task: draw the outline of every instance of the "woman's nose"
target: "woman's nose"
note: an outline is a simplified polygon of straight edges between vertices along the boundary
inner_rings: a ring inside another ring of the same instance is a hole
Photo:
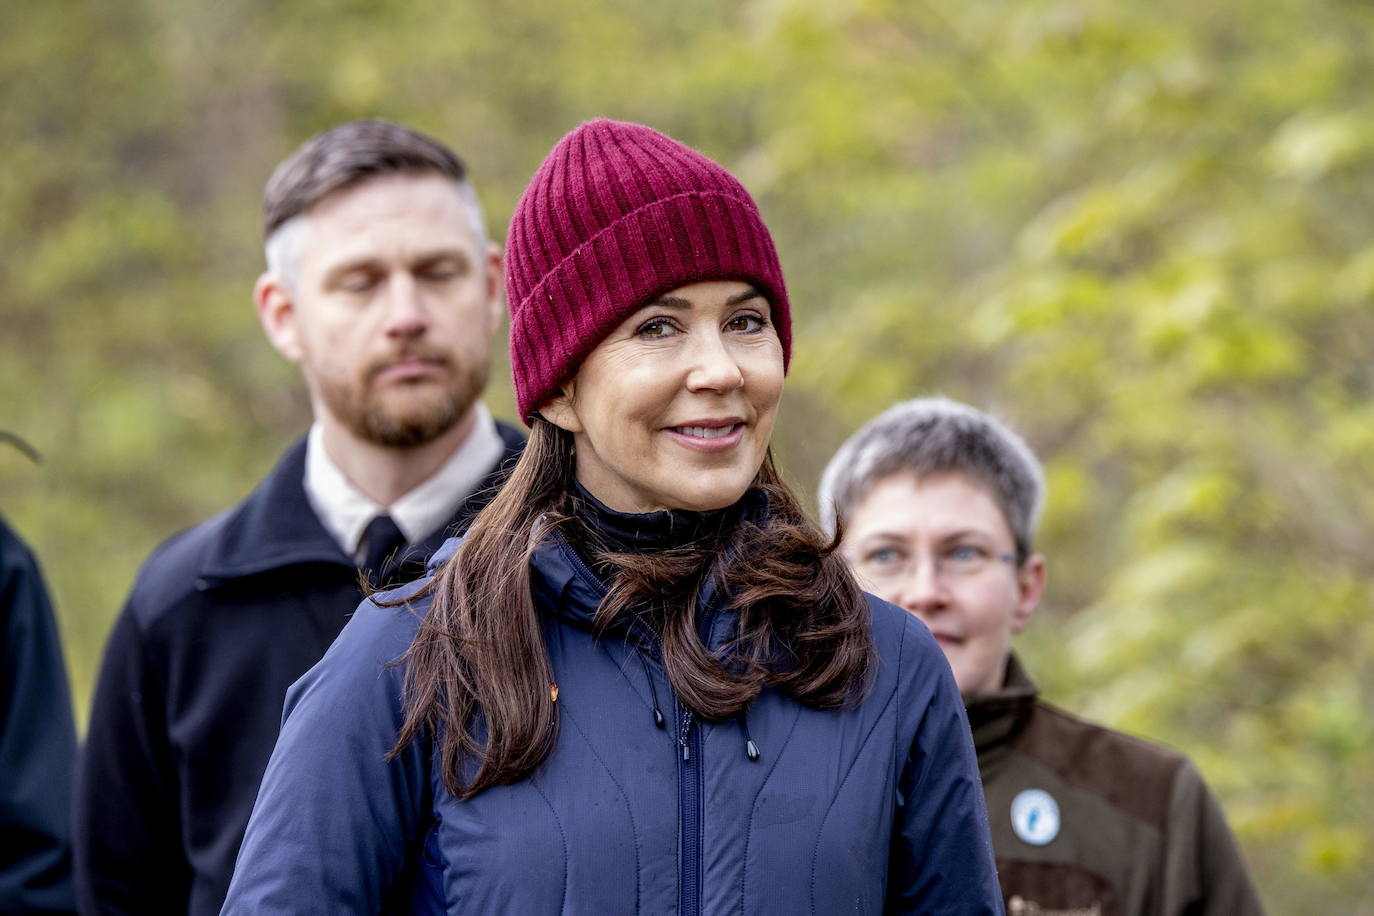
[[[691,366],[687,378],[687,387],[692,390],[706,390],[729,391],[741,387],[744,380],[740,365],[724,339],[719,333],[708,333],[699,336],[690,349]]]
[[[948,593],[933,558],[912,558],[909,568],[905,571],[895,592],[893,602],[925,619],[937,613],[948,604]]]

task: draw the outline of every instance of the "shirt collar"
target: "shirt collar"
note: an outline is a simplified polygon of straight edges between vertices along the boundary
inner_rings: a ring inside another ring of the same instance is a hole
[[[382,513],[388,513],[411,544],[421,541],[440,527],[472,493],[504,455],[504,446],[494,420],[480,401],[474,408],[476,416],[472,431],[435,473],[387,507],[381,506],[359,491],[326,453],[320,423],[313,424],[308,435],[304,487],[311,506],[325,527],[347,555],[357,558],[363,531],[372,519]]]
[[[476,415],[473,428],[462,444],[434,474],[394,502],[388,510],[411,544],[422,540],[442,526],[492,471],[504,456],[505,448],[495,422],[485,406],[479,402],[474,409]]]

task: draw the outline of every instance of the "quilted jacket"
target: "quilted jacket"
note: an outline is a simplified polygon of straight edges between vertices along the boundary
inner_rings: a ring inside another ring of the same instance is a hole
[[[405,602],[421,582],[364,603],[324,658],[288,694],[283,726],[247,831],[224,912],[234,914],[374,912],[568,914],[981,914],[1002,912],[975,757],[963,705],[942,652],[921,622],[892,605],[870,597],[877,661],[871,691],[853,708],[817,711],[768,689],[738,719],[705,723],[680,705],[660,665],[653,635],[628,624],[594,639],[590,620],[606,588],[564,541],[549,541],[535,550],[531,582],[558,688],[559,732],[555,749],[530,777],[459,801],[444,789],[428,743],[414,742],[397,758],[386,759],[402,719],[403,667],[392,663],[408,649],[428,598]],[[699,609],[701,630],[714,648],[730,638],[737,621],[726,603],[704,594]],[[431,561],[431,570],[453,555],[455,540]]]

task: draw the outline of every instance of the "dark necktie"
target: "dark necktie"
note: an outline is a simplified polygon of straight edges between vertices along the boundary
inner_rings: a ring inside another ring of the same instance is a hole
[[[365,546],[365,555],[360,567],[368,576],[372,583],[379,586],[385,584],[387,567],[391,565],[388,561],[395,559],[407,544],[404,535],[389,515],[383,514],[374,518],[365,529],[363,541]]]

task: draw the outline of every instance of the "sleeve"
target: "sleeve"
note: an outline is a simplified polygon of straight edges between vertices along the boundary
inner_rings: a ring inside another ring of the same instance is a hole
[[[77,896],[83,913],[138,914],[186,911],[192,872],[181,842],[180,787],[167,729],[165,691],[144,634],[136,620],[132,597],[118,618],[106,644],[81,761],[74,808]]]
[[[287,696],[282,729],[266,771],[239,855],[223,913],[237,916],[283,914],[378,912],[399,893],[430,815],[429,774],[425,749],[415,741],[397,758],[386,759],[403,720],[403,667],[394,663],[407,649],[415,631],[415,619],[405,608],[379,608],[366,600],[321,661],[292,686]]]
[[[1264,910],[1241,851],[1226,822],[1222,808],[1191,761],[1182,764],[1174,781],[1166,823],[1163,900],[1162,913],[1195,916],[1263,916]]]
[[[0,595],[0,723],[0,871],[0,912],[72,912],[74,905],[71,872],[69,815],[76,743],[70,697],[59,638],[50,601],[38,567],[28,549],[0,525]]]
[[[921,641],[908,630],[905,641],[927,651],[916,653],[916,664],[928,673],[929,684],[925,697],[897,697],[897,702],[924,700],[924,707],[900,777],[889,867],[886,913],[893,914],[1003,914],[1003,910],[982,787],[964,707],[947,662],[927,632]]]

